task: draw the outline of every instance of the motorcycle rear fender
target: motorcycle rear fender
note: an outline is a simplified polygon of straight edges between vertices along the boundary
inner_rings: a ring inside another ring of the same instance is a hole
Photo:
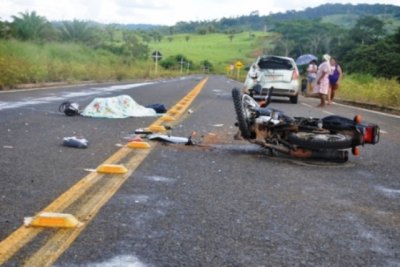
[[[322,119],[323,123],[323,128],[330,130],[337,131],[349,130],[354,131],[354,130],[358,133],[353,137],[357,137],[354,139],[359,141],[354,144],[356,145],[371,144],[375,144],[379,142],[380,136],[380,130],[378,125],[366,122],[358,123],[357,124],[356,119],[349,119],[344,117],[338,116],[332,115],[334,116],[329,116]],[[358,135],[361,138],[357,138]]]
[[[363,136],[364,143],[369,144],[376,144],[379,142],[380,138],[380,129],[378,125],[370,123],[361,123],[356,126],[359,132],[361,132]]]

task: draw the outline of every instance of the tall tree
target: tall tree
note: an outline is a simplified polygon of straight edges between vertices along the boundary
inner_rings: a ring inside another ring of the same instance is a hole
[[[62,38],[67,41],[80,42],[87,42],[91,37],[91,30],[87,22],[74,19],[71,23],[71,21],[64,21],[62,26],[60,30],[61,30]]]
[[[47,18],[37,15],[35,11],[30,12],[26,11],[25,13],[19,13],[19,16],[12,16],[13,20],[11,25],[15,34],[17,38],[24,40],[37,40],[45,38],[47,30],[51,27],[50,23],[45,19]]]
[[[373,16],[364,16],[358,20],[356,24],[352,30],[351,30],[350,34],[352,38],[356,43],[363,44],[373,44],[384,36],[385,36],[384,22]]]
[[[9,23],[6,21],[0,21],[0,39],[7,39],[11,37],[11,28],[10,23]]]

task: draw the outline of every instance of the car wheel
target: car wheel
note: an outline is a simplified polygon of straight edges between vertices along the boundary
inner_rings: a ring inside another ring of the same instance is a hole
[[[298,102],[298,95],[290,97],[290,102],[294,104],[297,104]]]

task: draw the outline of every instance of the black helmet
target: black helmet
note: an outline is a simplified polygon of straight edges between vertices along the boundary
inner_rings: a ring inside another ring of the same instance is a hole
[[[79,115],[79,105],[76,103],[72,103],[68,101],[64,102],[59,106],[59,111],[64,113],[68,116],[72,116]]]

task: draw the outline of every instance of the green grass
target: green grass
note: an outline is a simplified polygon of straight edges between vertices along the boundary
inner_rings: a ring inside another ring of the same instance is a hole
[[[187,59],[198,65],[202,61],[207,60],[211,62],[218,73],[225,73],[225,67],[230,64],[240,60],[245,64],[251,63],[256,58],[253,52],[255,52],[257,43],[267,34],[263,32],[244,32],[239,34],[235,34],[231,42],[227,34],[217,34],[219,33],[205,35],[189,34],[181,34],[164,37],[160,43],[150,43],[151,51],[158,50],[162,53],[163,58],[180,54],[184,55]],[[185,40],[186,36],[190,37],[188,41]],[[171,41],[167,38],[172,37]],[[254,33],[254,37],[250,36]]]
[[[362,103],[366,103],[373,104],[386,107],[400,108],[400,83],[393,79],[389,80],[382,78],[374,78],[368,75],[345,75],[341,82],[340,87],[337,93],[338,98]]]
[[[124,62],[125,59],[117,56],[105,50],[97,50],[91,49],[85,46],[72,43],[56,43],[38,44],[13,40],[9,41],[0,41],[0,89],[5,88],[11,88],[18,84],[56,82],[69,82],[93,80],[96,81],[120,80],[155,77],[153,64],[150,60],[143,62]],[[164,76],[177,75],[167,71],[160,70],[157,76]]]

